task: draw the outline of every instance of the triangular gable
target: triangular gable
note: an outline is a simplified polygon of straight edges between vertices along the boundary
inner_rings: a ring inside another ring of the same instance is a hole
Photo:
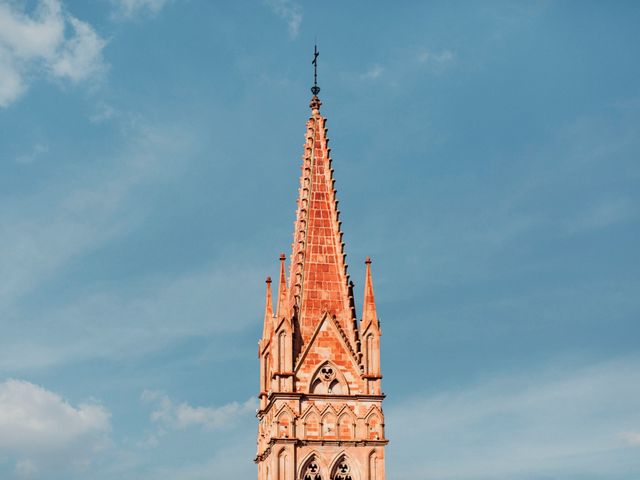
[[[363,418],[367,421],[374,413],[381,419],[384,418],[381,410],[376,405],[372,405],[369,409],[366,414]]]
[[[322,319],[318,324],[313,334],[299,357],[294,371],[298,373],[304,364],[307,357],[314,347],[320,333],[325,327],[330,329],[333,331],[333,335],[338,341],[341,347],[351,360],[354,369],[353,373],[359,377],[361,374],[360,365],[348,343],[344,334],[334,318],[325,312]],[[332,357],[335,357],[336,352],[332,352]]]
[[[376,322],[371,321],[366,324],[364,329],[361,328],[361,339],[364,340],[364,339],[372,330],[374,334],[380,334],[380,330],[377,325]]]
[[[287,410],[290,414],[292,418],[295,418],[296,416],[295,412],[293,410],[289,405],[285,403],[274,415],[275,418],[279,417],[281,413],[285,410]]]
[[[338,418],[340,418],[345,413],[355,420],[357,418],[353,410],[349,405],[345,404],[340,409],[337,413]]]
[[[332,404],[328,404],[322,409],[321,413],[321,417],[324,417],[329,411],[335,415],[337,419],[337,412],[333,405]]]
[[[304,410],[302,414],[300,416],[301,419],[305,419],[310,413],[312,411],[316,413],[319,419],[321,418],[321,414],[319,410],[316,406],[315,404],[311,404],[308,408]]]
[[[286,320],[286,317],[279,318],[275,317],[274,318],[275,320],[274,335],[276,332],[277,334],[280,329],[280,328]]]

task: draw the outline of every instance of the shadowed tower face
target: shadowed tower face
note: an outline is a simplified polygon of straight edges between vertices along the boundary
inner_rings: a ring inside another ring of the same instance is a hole
[[[326,129],[326,121],[320,112],[319,88],[314,84],[310,118],[307,122],[293,242],[287,280],[286,257],[281,255],[276,300],[272,297],[271,278],[267,279],[263,335],[259,343],[260,373],[260,401],[256,460],[259,480],[384,480],[384,448],[387,443],[384,432],[380,366],[380,327],[376,310],[371,274],[371,261],[367,258],[362,319],[357,321],[352,286],[348,276]]]

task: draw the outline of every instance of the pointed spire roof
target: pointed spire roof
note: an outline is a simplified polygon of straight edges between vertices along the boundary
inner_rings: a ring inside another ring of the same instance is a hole
[[[285,269],[285,263],[286,257],[283,252],[280,256],[280,270],[278,290],[278,297],[276,317],[280,318],[287,313],[287,289]]]
[[[362,326],[361,328],[364,333],[372,322],[377,327],[379,326],[378,320],[373,285],[371,271],[371,260],[368,256],[365,261],[366,267],[364,295],[363,307]]]
[[[291,315],[297,313],[303,343],[309,339],[325,311],[336,317],[339,325],[355,343],[354,321],[355,316],[349,297],[349,282],[335,189],[325,119],[320,112],[321,100],[314,94],[310,102],[311,116],[307,123],[294,234],[289,281],[289,306]]]
[[[265,283],[266,281],[266,291],[265,312],[264,319],[263,336],[263,340],[267,340],[271,336],[273,324],[273,315],[272,298],[271,283],[272,281],[270,277],[267,277]]]

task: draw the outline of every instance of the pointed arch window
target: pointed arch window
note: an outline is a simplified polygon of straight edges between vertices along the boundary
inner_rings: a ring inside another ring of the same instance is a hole
[[[288,456],[284,450],[279,453],[278,459],[278,480],[286,480],[288,477],[288,471],[289,467]]]
[[[372,413],[368,418],[366,423],[367,425],[368,435],[367,435],[370,440],[378,440],[383,438],[382,423],[380,416],[376,413]]]
[[[355,421],[349,414],[344,413],[339,416],[338,423],[338,435],[340,439],[345,440],[353,439],[354,435]]]
[[[271,364],[270,357],[269,353],[266,353],[264,357],[264,385],[265,391],[269,391],[271,386]]]
[[[284,372],[288,370],[286,364],[286,332],[280,332],[279,337],[279,342],[278,346],[279,354],[279,371]]]
[[[341,395],[349,393],[344,377],[340,374],[339,369],[334,365],[328,362],[326,362],[317,370],[311,382],[310,393],[317,394],[328,394]]]
[[[375,345],[374,342],[374,338],[372,334],[368,334],[366,338],[366,344],[365,342],[366,347],[367,369],[367,374],[371,374],[375,373],[375,369],[374,356],[373,354]]]
[[[377,456],[375,450],[374,450],[370,453],[369,458],[369,476],[368,480],[376,480],[377,478]]]
[[[303,425],[304,425],[304,435],[308,438],[320,438],[320,421],[318,415],[312,411],[305,417]]]
[[[337,465],[334,473],[331,478],[331,480],[353,480],[352,471],[351,467],[349,463],[346,459],[342,459]]]
[[[322,437],[325,439],[333,439],[337,438],[337,425],[336,416],[332,411],[326,412],[322,418]]]
[[[284,411],[278,416],[277,424],[278,432],[278,437],[283,438],[289,438],[293,436],[293,424],[291,416],[288,412]]]
[[[312,459],[307,466],[303,473],[302,480],[323,480],[321,475],[319,466],[315,459]]]

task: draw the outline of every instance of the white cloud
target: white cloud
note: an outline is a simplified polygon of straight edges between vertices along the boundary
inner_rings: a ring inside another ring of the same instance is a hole
[[[640,108],[640,97],[631,97],[612,102],[610,105],[612,107],[623,110],[635,110]]]
[[[74,82],[78,82],[99,74],[105,67],[101,60],[101,53],[106,43],[91,27],[88,23],[84,22],[70,16],[69,21],[72,26],[75,34],[65,42],[58,55],[51,67],[55,75],[68,78]]]
[[[623,432],[619,434],[620,438],[630,445],[636,446],[640,446],[640,432]]]
[[[33,476],[39,471],[42,465],[72,466],[89,465],[93,456],[108,445],[108,435],[110,431],[110,414],[104,407],[94,402],[82,403],[75,407],[58,395],[39,386],[26,381],[10,379],[0,384],[0,453],[16,460],[16,473],[23,476]]]
[[[631,220],[637,216],[639,209],[633,201],[623,198],[615,199],[604,199],[588,207],[573,218],[569,220],[566,228],[569,233],[573,233],[600,229]]]
[[[451,479],[466,480],[487,478],[504,479],[530,478],[534,475],[564,478],[574,475],[611,475],[627,471],[640,471],[637,453],[629,453],[620,443],[620,432],[626,427],[640,425],[640,358],[624,358],[581,368],[554,366],[541,372],[502,377],[463,389],[418,397],[386,409],[389,436],[394,439],[395,459],[398,469],[396,478]],[[622,437],[630,444],[638,439],[633,433]]]
[[[381,66],[376,64],[363,74],[361,76],[362,79],[374,80],[380,77],[384,71],[384,68]]]
[[[171,428],[184,429],[193,426],[199,426],[209,431],[216,430],[232,425],[240,418],[254,413],[258,405],[256,399],[252,398],[243,403],[234,402],[218,407],[194,407],[185,402],[176,405],[167,395],[162,392],[145,390],[140,398],[143,402],[153,405],[154,409],[150,416],[152,421]]]
[[[441,73],[445,71],[453,62],[455,58],[454,53],[449,50],[435,51],[424,49],[417,54],[417,62],[419,67],[427,69],[432,72]]]
[[[49,151],[49,147],[45,144],[37,143],[30,152],[19,156],[15,159],[16,163],[25,165],[33,163],[37,158]]]
[[[29,75],[44,75],[53,78],[69,80],[74,83],[98,77],[107,68],[101,53],[106,43],[89,24],[74,17],[65,11],[60,0],[39,0],[35,9],[30,13],[26,12],[22,3],[11,2],[0,4],[0,107],[6,107],[20,97],[27,89]]]
[[[181,133],[141,126],[132,126],[128,129],[137,137],[116,159],[105,159],[106,168],[92,173],[80,172],[57,189],[51,188],[21,199],[9,199],[0,206],[0,226],[4,232],[0,239],[0,269],[10,278],[0,284],[0,305],[5,308],[47,278],[58,268],[75,257],[93,249],[129,227],[131,209],[124,205],[135,188],[146,182],[157,181],[162,174],[171,171],[172,155],[188,142]]]
[[[243,432],[243,436],[238,441],[227,442],[220,448],[215,449],[214,453],[205,462],[191,462],[178,466],[164,466],[158,465],[145,475],[138,478],[142,480],[202,480],[236,478],[250,478],[255,477],[255,466],[248,459],[256,454],[252,448],[255,441],[255,432],[252,428],[249,432]]]
[[[18,59],[28,59],[34,57],[50,58],[55,56],[57,48],[64,39],[65,20],[62,10],[62,6],[60,0],[40,0],[31,17],[24,11],[19,9],[19,4],[15,2],[0,4],[0,41],[4,48],[8,49]]]
[[[31,478],[36,476],[40,471],[37,465],[31,460],[20,460],[16,463],[15,470],[17,475],[21,477],[27,478]]]
[[[287,22],[289,33],[292,39],[293,38],[297,37],[302,20],[303,19],[302,8],[299,4],[291,0],[266,0],[266,4],[280,17]]]
[[[99,124],[104,122],[115,118],[119,116],[119,112],[112,106],[106,103],[101,103],[97,105],[96,111],[89,117],[90,122],[95,124]]]
[[[26,87],[21,76],[13,62],[9,54],[0,47],[0,108],[7,106],[18,98],[25,91]]]
[[[453,58],[453,54],[449,50],[445,50],[441,52],[435,52],[424,50],[419,54],[418,59],[420,63],[433,62],[439,63],[451,61]]]
[[[115,17],[123,19],[131,19],[141,15],[150,14],[154,15],[160,12],[170,0],[111,0],[113,5],[116,7]]]
[[[27,196],[6,198],[0,206],[0,267],[5,279],[0,285],[0,308],[2,312],[3,334],[0,338],[0,368],[15,372],[90,358],[138,355],[164,346],[176,339],[244,328],[255,308],[259,308],[261,284],[254,281],[256,302],[243,302],[244,294],[237,284],[250,284],[259,276],[254,267],[210,266],[182,274],[148,278],[123,288],[121,284],[102,287],[41,311],[25,299],[78,259],[131,232],[149,212],[149,203],[141,202],[139,192],[171,179],[183,169],[199,146],[193,135],[176,128],[150,127],[138,125],[126,128],[134,138],[115,158],[106,158],[98,162],[103,168],[92,167],[90,172],[81,169],[60,184]],[[247,310],[238,315],[238,304]]]
[[[0,341],[0,368],[14,372],[57,365],[86,359],[136,357],[159,349],[177,340],[195,336],[228,333],[244,328],[252,321],[251,312],[259,308],[259,301],[246,303],[246,312],[238,313],[238,306],[247,295],[237,285],[255,285],[254,295],[257,300],[261,285],[254,281],[260,274],[252,269],[237,271],[231,268],[213,269],[201,272],[194,272],[173,278],[146,279],[144,287],[131,285],[128,292],[99,292],[41,314],[22,315],[19,311],[5,320],[7,333]],[[236,318],[232,323],[228,318]]]

